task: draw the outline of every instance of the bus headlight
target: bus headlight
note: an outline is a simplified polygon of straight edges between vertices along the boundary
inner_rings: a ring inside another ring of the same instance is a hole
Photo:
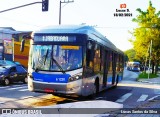
[[[78,75],[70,77],[68,81],[70,82],[81,79],[83,77],[81,75]]]

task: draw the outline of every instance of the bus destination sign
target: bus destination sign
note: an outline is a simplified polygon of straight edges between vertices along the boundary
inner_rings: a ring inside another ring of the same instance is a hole
[[[50,41],[48,42],[75,42],[76,40],[75,36],[62,36],[48,35],[43,35],[41,36],[34,36],[34,41],[36,42],[41,41],[46,42]]]
[[[63,41],[68,42],[68,36],[42,36],[42,40],[45,41]]]

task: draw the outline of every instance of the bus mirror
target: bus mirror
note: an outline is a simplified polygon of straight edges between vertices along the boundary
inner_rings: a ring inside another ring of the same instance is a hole
[[[25,36],[24,34],[22,38],[25,39],[31,39],[33,38],[29,35],[25,34]]]
[[[90,51],[92,49],[92,45],[90,41],[89,41],[87,45],[87,47]]]
[[[24,51],[25,39],[22,39],[20,49],[21,53],[22,52]]]

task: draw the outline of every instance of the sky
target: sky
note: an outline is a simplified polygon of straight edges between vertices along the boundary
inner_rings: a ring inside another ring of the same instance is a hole
[[[74,2],[72,3],[67,3],[69,4],[62,3],[61,18],[61,24],[75,24],[77,25],[84,24],[88,25],[93,26],[101,33],[105,36],[112,42],[120,49],[124,51],[133,48],[132,44],[127,40],[133,38],[134,38],[129,32],[133,32],[134,28],[138,25],[134,22],[132,22],[132,19],[137,17],[138,13],[135,9],[140,8],[144,11],[146,11],[149,4],[149,0],[74,0]],[[36,4],[29,6],[1,13],[0,14],[0,27],[13,27],[15,30],[20,31],[34,31],[47,26],[54,25],[59,25],[59,8],[60,0],[53,0],[49,0],[49,10],[46,12],[42,12],[42,5],[40,4]],[[30,3],[36,2],[40,2],[43,0],[0,0],[0,11],[19,6]],[[160,0],[151,0],[153,7],[155,7],[158,12],[160,9]],[[116,17],[115,18],[114,13],[128,13],[132,14],[132,16],[130,17]],[[119,11],[120,10],[126,10],[126,12],[121,12],[117,12],[116,9]],[[123,8],[120,8],[121,4],[123,4]],[[127,12],[128,8],[129,12]]]

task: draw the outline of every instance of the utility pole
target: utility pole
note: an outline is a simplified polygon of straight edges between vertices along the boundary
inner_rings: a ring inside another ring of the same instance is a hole
[[[144,72],[146,73],[147,61],[148,56],[146,54],[146,59],[145,63]],[[147,50],[147,54],[148,54],[150,49],[150,45],[149,45]],[[149,56],[150,56],[150,55],[149,54]]]
[[[59,25],[61,25],[61,4],[63,3],[67,3],[65,4],[70,3],[74,2],[74,0],[70,1],[71,0],[66,1],[64,0],[63,2],[60,0],[60,1],[59,14]]]
[[[152,47],[152,39],[150,45],[149,58],[149,66],[148,75],[148,79],[151,77],[149,76],[150,74],[150,67],[151,59]]]

